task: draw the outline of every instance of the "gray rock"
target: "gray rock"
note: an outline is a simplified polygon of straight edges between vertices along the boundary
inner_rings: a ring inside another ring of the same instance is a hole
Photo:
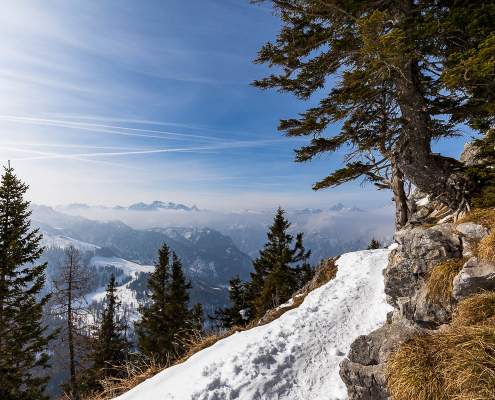
[[[482,162],[483,161],[478,158],[479,150],[473,143],[466,143],[460,157],[460,161],[466,165],[467,166],[471,166],[478,165],[482,163]]]
[[[454,279],[453,284],[453,297],[457,300],[467,297],[472,294],[485,290],[495,290],[495,264],[488,262],[482,261],[475,257],[471,257],[464,265],[462,269]]]
[[[403,319],[389,324],[387,324],[368,335],[357,338],[352,345],[347,358],[342,361],[340,368],[340,374],[347,387],[348,391],[349,400],[384,400],[389,398],[386,389],[385,363],[390,355],[401,343],[418,334],[423,330],[411,323]]]
[[[410,307],[413,311],[411,319],[423,326],[436,327],[442,324],[448,323],[450,321],[452,313],[452,308],[450,304],[437,304],[427,297],[428,292],[425,285],[423,285],[410,300]]]
[[[467,223],[462,223],[456,226],[456,231],[461,233],[465,237],[469,240],[475,241],[479,241],[485,237],[488,233],[488,229],[481,225],[470,222],[465,222]]]
[[[433,265],[443,259],[461,257],[461,241],[459,235],[454,233],[454,225],[446,223],[433,226],[428,228],[423,226],[404,229],[396,233],[395,238],[399,246],[397,250],[391,253],[389,264],[384,273],[385,279],[385,291],[391,304],[398,308],[397,299],[401,297],[412,297],[419,289],[423,283],[425,277]]]
[[[340,374],[347,387],[349,400],[388,400],[389,396],[386,389],[386,377],[383,365],[375,365],[367,366],[356,363],[354,363],[348,359],[344,359],[340,365]]]

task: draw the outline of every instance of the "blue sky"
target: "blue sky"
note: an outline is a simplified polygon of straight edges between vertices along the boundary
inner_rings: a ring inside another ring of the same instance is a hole
[[[0,16],[0,157],[4,164],[9,158],[18,172],[31,186],[30,198],[37,203],[54,204],[77,202],[111,205],[158,199],[195,204],[201,207],[219,209],[291,207],[325,207],[339,202],[366,207],[388,203],[391,195],[357,183],[326,191],[312,192],[311,184],[341,164],[340,156],[324,157],[310,164],[294,164],[293,149],[305,142],[298,139],[285,139],[276,129],[279,118],[293,116],[308,106],[289,95],[253,88],[249,82],[266,74],[266,67],[252,64],[258,48],[277,33],[278,21],[266,6],[251,5],[247,0],[178,0],[34,1],[10,0],[4,2]],[[441,145],[438,150],[457,157],[464,141],[457,139]]]

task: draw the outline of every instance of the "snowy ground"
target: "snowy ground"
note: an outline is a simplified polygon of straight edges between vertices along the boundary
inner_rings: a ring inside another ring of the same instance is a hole
[[[389,249],[348,253],[338,259],[338,272],[335,279],[308,295],[301,306],[286,313],[272,323],[233,335],[196,354],[184,363],[165,370],[118,398],[118,400],[249,400],[334,400],[347,398],[345,386],[339,376],[339,364],[349,349],[351,343],[357,336],[368,333],[383,324],[391,308],[385,301],[382,271],[387,263]]]

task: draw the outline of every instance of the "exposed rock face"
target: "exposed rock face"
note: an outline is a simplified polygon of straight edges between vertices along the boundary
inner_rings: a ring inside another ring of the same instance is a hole
[[[413,336],[429,329],[438,329],[444,324],[450,322],[453,303],[482,289],[495,289],[495,264],[481,262],[474,256],[477,243],[489,232],[483,226],[472,223],[455,224],[444,222],[451,218],[442,210],[423,196],[416,196],[417,206],[411,223],[394,235],[399,247],[391,253],[388,268],[384,271],[385,289],[389,302],[395,309],[387,324],[369,335],[360,337],[353,343],[347,358],[342,362],[340,374],[347,387],[350,400],[388,400],[385,371],[386,362],[389,356],[399,345]],[[434,303],[429,299],[425,283],[429,274],[434,266],[443,260],[470,257],[454,280],[453,285],[452,304],[443,305]]]
[[[349,399],[379,400],[388,398],[385,386],[385,362],[390,354],[398,345],[407,340],[421,331],[419,327],[415,326],[404,319],[400,319],[399,321],[391,322],[366,336],[361,336],[351,345],[351,349],[347,358],[341,364],[341,369],[340,373],[343,380],[347,384]]]
[[[452,224],[441,224],[428,228],[420,227],[410,228],[406,228],[396,233],[395,238],[400,247],[391,254],[389,265],[385,271],[385,292],[389,297],[389,302],[394,306],[398,306],[398,299],[405,297],[411,297],[417,292],[424,282],[425,277],[435,263],[445,259],[458,257],[462,254],[460,237],[452,233],[453,229]]]
[[[458,275],[454,278],[453,287],[453,296],[457,301],[482,290],[495,290],[495,264],[488,262],[480,261],[477,257],[472,257],[467,261]]]

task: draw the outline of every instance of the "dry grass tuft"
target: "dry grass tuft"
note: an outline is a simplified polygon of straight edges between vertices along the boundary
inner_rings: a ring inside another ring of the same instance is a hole
[[[97,393],[93,393],[85,397],[84,400],[109,400],[126,392],[165,369],[168,366],[159,363],[152,359],[141,357],[128,361],[123,365],[118,367],[122,370],[121,378],[116,377],[103,379],[100,383],[104,389]]]
[[[474,326],[456,326],[434,334],[430,334],[417,337],[403,344],[390,358],[387,365],[387,382],[391,398],[397,400],[493,400],[495,392],[495,331],[494,326],[482,325]]]
[[[389,359],[386,368],[387,380],[387,384],[390,395],[393,400],[447,400],[446,396],[442,394],[443,382],[442,378],[438,372],[436,366],[436,362],[433,349],[435,347],[434,342],[434,335],[420,335],[403,344]]]
[[[388,387],[392,400],[495,400],[495,292],[485,292],[473,296],[460,302],[454,316],[452,325],[442,330],[432,333],[418,336],[402,344],[388,360],[386,370]]]
[[[495,228],[495,208],[477,208],[474,209],[457,222],[459,223],[472,222],[484,226],[489,229]]]
[[[491,324],[495,325],[495,292],[491,291],[487,291],[482,293],[471,296],[461,301],[458,305],[453,317],[452,325],[469,326],[479,324]]]
[[[453,288],[453,280],[455,277],[461,270],[466,260],[460,258],[458,259],[452,259],[441,262],[434,266],[426,282],[427,298],[434,303],[444,305],[450,305]]]
[[[313,278],[303,290],[309,293],[310,292],[324,285],[330,281],[335,278],[338,269],[335,263],[338,258],[331,258],[323,261],[321,263],[316,270]]]
[[[478,243],[477,248],[478,255],[482,261],[495,262],[495,229],[494,229]]]
[[[493,400],[495,395],[495,326],[481,325],[474,326],[456,326],[437,336],[438,346],[442,349],[438,353],[438,365],[444,380],[444,390],[452,400]]]

